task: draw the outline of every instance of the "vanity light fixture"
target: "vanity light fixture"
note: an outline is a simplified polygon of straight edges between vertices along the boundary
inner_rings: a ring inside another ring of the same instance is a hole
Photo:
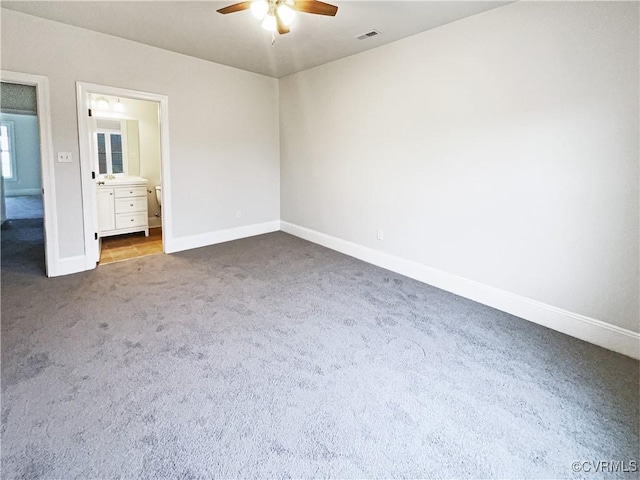
[[[113,107],[114,112],[123,113],[125,109],[124,110],[124,105],[121,103],[119,97]]]
[[[103,116],[114,116],[114,118],[125,112],[125,107],[118,97],[116,101],[113,97],[98,96],[94,94],[90,96],[91,108]]]
[[[98,98],[97,98],[95,102],[95,108],[98,110],[106,110],[106,111],[110,110],[110,104],[108,100],[103,96]]]

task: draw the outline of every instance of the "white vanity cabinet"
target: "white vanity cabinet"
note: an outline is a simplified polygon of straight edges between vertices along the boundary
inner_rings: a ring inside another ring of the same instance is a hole
[[[98,216],[99,235],[103,237],[102,232],[110,231],[115,229],[115,215],[114,192],[113,188],[98,187],[97,192]]]
[[[99,238],[108,236],[145,231],[145,236],[149,236],[146,180],[129,183],[117,182],[107,182],[103,185],[99,184],[97,188],[97,195]]]

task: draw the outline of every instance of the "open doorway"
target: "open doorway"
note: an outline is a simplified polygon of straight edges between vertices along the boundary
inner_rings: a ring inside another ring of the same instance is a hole
[[[2,228],[3,240],[3,263],[45,274],[44,231],[44,222],[40,165],[39,136],[37,116],[36,86],[24,85],[2,82],[0,86],[2,102],[0,113],[0,145],[2,188],[4,207]]]
[[[86,268],[148,255],[163,253],[169,218],[167,204],[164,200],[168,195],[168,157],[166,119],[167,102],[166,97],[109,87],[77,83],[78,107],[83,173],[83,191],[85,216],[87,252],[88,262],[96,262]]]
[[[94,144],[93,158],[96,169],[99,253],[99,264],[101,265],[143,256],[162,253],[161,178],[160,135],[159,110],[157,102],[93,94],[88,94],[92,113],[89,121]]]
[[[2,70],[0,88],[0,208],[2,228],[2,269],[32,274],[54,276],[61,273],[57,254],[57,231],[55,221],[55,198],[51,173],[52,169],[48,96],[48,82],[46,77]]]

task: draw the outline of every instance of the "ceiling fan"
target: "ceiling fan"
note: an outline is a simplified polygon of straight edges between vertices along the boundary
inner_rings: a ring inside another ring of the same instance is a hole
[[[252,0],[234,4],[217,10],[218,13],[227,14],[250,9],[255,17],[262,21],[262,27],[272,32],[276,31],[280,34],[285,34],[291,32],[289,27],[295,16],[295,11],[299,12],[331,16],[335,16],[339,7],[316,0]]]

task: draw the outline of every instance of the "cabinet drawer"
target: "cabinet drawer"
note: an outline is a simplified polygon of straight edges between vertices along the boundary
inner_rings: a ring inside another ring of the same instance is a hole
[[[146,186],[134,186],[132,187],[117,187],[113,190],[115,190],[115,198],[120,198],[144,196],[146,200]]]
[[[141,213],[119,214],[116,215],[116,229],[123,229],[133,227],[146,227],[148,221],[146,212],[139,212]]]
[[[132,197],[130,198],[119,198],[115,200],[115,214],[138,212],[146,212],[147,208],[147,197]]]

